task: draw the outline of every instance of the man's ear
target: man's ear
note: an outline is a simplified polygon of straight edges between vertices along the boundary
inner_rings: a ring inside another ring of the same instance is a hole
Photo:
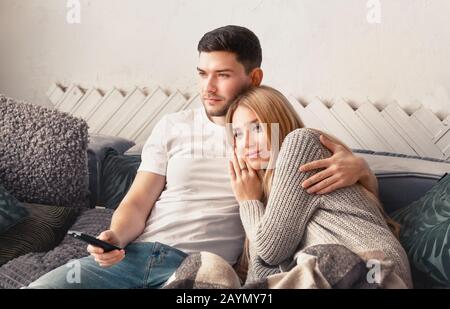
[[[263,78],[263,72],[261,68],[255,68],[251,73],[251,82],[252,86],[258,87],[261,83]]]

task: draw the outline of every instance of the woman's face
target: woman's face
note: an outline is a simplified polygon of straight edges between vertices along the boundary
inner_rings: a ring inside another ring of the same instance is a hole
[[[243,158],[253,169],[257,170],[266,168],[270,159],[270,145],[268,144],[267,133],[267,124],[261,124],[258,119],[255,113],[246,107],[240,105],[237,108],[232,117],[232,126],[236,149],[237,156]]]

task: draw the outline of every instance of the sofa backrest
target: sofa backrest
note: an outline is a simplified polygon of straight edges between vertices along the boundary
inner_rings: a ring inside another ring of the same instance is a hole
[[[440,178],[433,175],[424,175],[408,173],[393,173],[389,174],[376,174],[378,180],[380,199],[387,213],[389,214],[417,200],[433,187]]]
[[[391,153],[355,150],[355,152],[366,160],[378,179],[380,199],[384,207],[388,214],[407,205],[423,196],[433,185],[447,173],[450,173],[450,162],[448,161],[429,158],[402,155]]]

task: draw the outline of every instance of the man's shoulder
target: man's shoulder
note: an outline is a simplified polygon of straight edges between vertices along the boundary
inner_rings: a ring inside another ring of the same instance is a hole
[[[164,116],[161,120],[165,121],[172,124],[189,123],[193,123],[195,120],[197,114],[198,116],[201,112],[199,108],[195,109],[188,109],[172,113],[169,113]]]

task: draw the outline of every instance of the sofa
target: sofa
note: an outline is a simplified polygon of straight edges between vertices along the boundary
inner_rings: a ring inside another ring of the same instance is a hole
[[[86,122],[67,114],[22,102],[0,95],[0,111],[3,115],[0,121],[0,184],[21,203],[28,215],[23,219],[0,234],[0,288],[19,288],[27,285],[49,271],[70,261],[87,255],[85,244],[66,235],[68,230],[76,230],[95,235],[108,228],[113,212],[127,191],[133,180],[140,162],[141,145],[137,145],[132,141],[118,137],[93,134],[89,134]],[[356,153],[366,159],[379,181],[380,198],[387,212],[392,215],[408,207],[425,196],[450,170],[450,161],[354,149]],[[422,267],[415,268],[415,262],[411,260],[415,287],[443,287],[446,281],[433,278],[432,273]],[[15,150],[9,151],[13,144]],[[445,217],[444,224],[450,219]],[[445,264],[444,271],[449,268]]]

